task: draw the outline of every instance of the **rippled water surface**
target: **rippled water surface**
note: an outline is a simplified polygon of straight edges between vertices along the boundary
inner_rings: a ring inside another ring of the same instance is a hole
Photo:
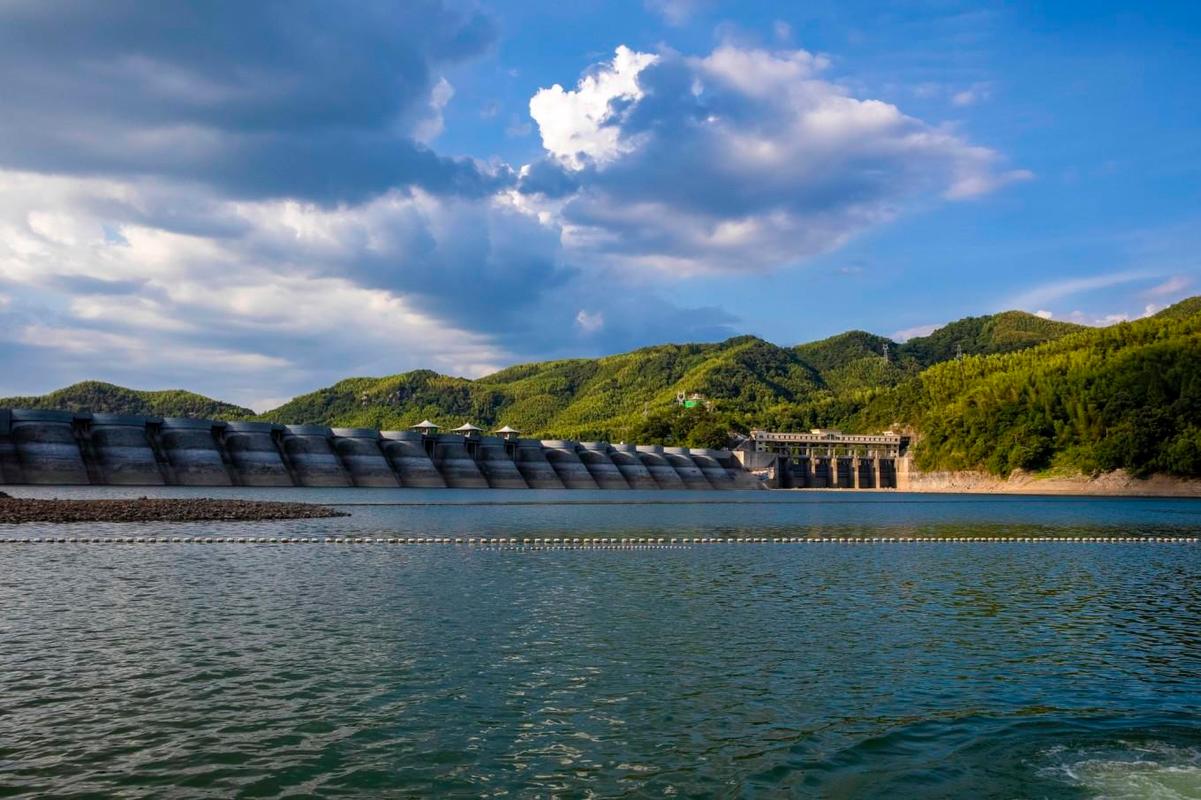
[[[0,796],[245,797],[458,797],[1201,798],[1201,543],[944,543],[933,544],[708,546],[629,550],[360,545],[3,545],[0,558]],[[1201,503],[1178,500],[924,497],[893,494],[504,493],[300,490],[262,494],[345,504],[351,518],[256,524],[0,526],[0,535],[447,535],[620,536],[659,535],[1198,536],[1201,532]],[[29,496],[116,495],[119,490],[13,490]]]

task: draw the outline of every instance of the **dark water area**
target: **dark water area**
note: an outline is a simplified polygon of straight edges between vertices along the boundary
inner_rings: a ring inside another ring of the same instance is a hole
[[[0,555],[0,797],[462,797],[1201,798],[1201,543],[947,542],[928,544],[714,545],[652,549],[485,548],[462,545],[3,545]],[[337,503],[352,517],[284,523],[0,527],[0,537],[52,535],[313,536],[1196,536],[1201,533],[1201,503],[1185,500],[954,497],[881,494],[724,493],[649,499],[636,494],[285,490],[254,495]],[[25,496],[135,496],[151,490],[10,490]]]

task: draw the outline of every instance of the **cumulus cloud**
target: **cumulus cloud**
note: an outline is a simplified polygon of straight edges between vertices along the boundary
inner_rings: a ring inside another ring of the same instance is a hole
[[[612,60],[592,68],[571,91],[557,85],[536,94],[530,106],[550,159],[575,176],[580,188],[556,205],[566,248],[581,259],[636,268],[655,267],[674,273],[763,270],[794,263],[835,248],[868,227],[894,218],[908,204],[930,198],[962,199],[989,192],[1009,182],[1030,177],[1027,171],[1003,169],[998,153],[970,143],[951,130],[928,125],[884,101],[855,98],[842,85],[824,77],[829,60],[803,50],[769,51],[726,44],[699,58],[671,52],[639,53],[620,46]]]
[[[538,123],[544,148],[574,169],[579,169],[590,163],[604,165],[637,148],[638,143],[627,138],[623,140],[620,124],[625,111],[644,96],[638,82],[638,75],[658,58],[652,54],[637,53],[624,46],[619,46],[612,61],[581,78],[576,88],[568,92],[559,84],[538,91],[530,101],[530,114]]]
[[[455,12],[438,0],[399,3],[365,0],[349,12],[341,6],[310,0],[196,4],[180,0],[156,2],[152,13],[136,0],[117,0],[103,5],[48,0],[0,5],[0,97],[4,98],[4,124],[0,132],[0,167],[60,174],[165,177],[211,185],[228,194],[254,198],[288,196],[331,202],[362,199],[400,184],[417,184],[431,191],[486,194],[508,178],[471,160],[442,157],[423,145],[440,130],[441,108],[449,99],[448,84],[434,78],[437,68],[484,52],[496,38],[492,22],[480,14]]]
[[[25,173],[0,173],[0,283],[13,298],[5,312],[4,337],[25,347],[52,352],[54,361],[79,369],[74,378],[149,375],[191,375],[182,385],[211,386],[237,400],[251,401],[260,388],[237,389],[241,380],[303,388],[350,374],[390,373],[406,368],[431,367],[458,374],[478,375],[505,363],[508,353],[480,331],[433,314],[421,292],[339,273],[322,259],[389,245],[373,240],[372,214],[383,213],[375,203],[358,212],[342,211],[356,220],[332,222],[312,208],[291,208],[278,201],[213,201],[218,214],[238,220],[237,234],[215,236],[176,232],[144,224],[135,210],[146,202],[137,186],[100,179],[47,177]],[[115,224],[122,233],[115,242],[104,231]],[[19,376],[9,373],[2,382],[8,391]]]
[[[488,19],[432,0],[356,2],[349,10],[310,0],[204,5],[168,0],[153,6],[122,0],[99,7],[51,0],[0,7],[0,323],[0,394],[32,392],[90,376],[143,387],[186,386],[255,406],[354,374],[387,374],[421,366],[471,376],[523,359],[611,352],[656,342],[710,340],[737,333],[739,319],[718,307],[683,308],[672,301],[680,275],[769,270],[836,248],[852,236],[921,202],[974,196],[1021,177],[990,150],[876,100],[857,98],[829,77],[827,59],[801,50],[771,51],[724,44],[705,56],[620,49],[569,87],[541,89],[529,103],[545,156],[520,166],[443,156],[433,149],[454,94],[447,67],[487,51],[496,35]],[[686,13],[693,3],[663,3],[664,14]]]

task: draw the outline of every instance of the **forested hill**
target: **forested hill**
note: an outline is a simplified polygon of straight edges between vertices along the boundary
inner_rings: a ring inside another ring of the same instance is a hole
[[[986,469],[1002,476],[1016,469],[1095,473],[1124,468],[1139,476],[1154,472],[1201,477],[1201,298],[1192,298],[1148,318],[1103,328],[1085,329],[1029,349],[1002,355],[972,356],[936,365],[892,387],[877,392],[835,421],[852,428],[869,428],[902,420],[921,434],[915,457],[920,469]]]
[[[832,414],[839,414],[876,392],[916,376],[923,368],[954,355],[957,343],[967,353],[1007,352],[1080,330],[1079,326],[1046,320],[1019,311],[962,320],[929,335],[902,344],[858,330],[790,349],[748,335],[713,344],[661,345],[597,359],[578,359],[518,365],[473,381],[422,370],[384,378],[354,378],[297,398],[263,416],[271,420],[403,429],[425,418],[452,428],[468,420],[484,427],[511,424],[532,435],[713,444],[725,441],[728,431],[783,424],[816,425]],[[679,392],[702,395],[709,407],[680,412],[675,400]]]
[[[255,411],[183,390],[139,391],[97,381],[85,381],[39,396],[0,398],[0,408],[52,409],[79,412],[115,413],[157,416],[179,416],[224,419],[237,419],[252,416]]]

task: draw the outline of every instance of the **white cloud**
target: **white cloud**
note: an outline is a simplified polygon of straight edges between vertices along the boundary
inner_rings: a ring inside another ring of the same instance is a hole
[[[646,8],[661,15],[670,25],[681,26],[688,22],[692,16],[709,4],[709,0],[645,0]]]
[[[570,92],[557,85],[536,94],[530,105],[548,153],[577,176],[579,188],[556,205],[567,251],[583,261],[641,270],[649,267],[679,274],[773,269],[837,248],[859,232],[891,219],[925,198],[964,199],[992,191],[1008,183],[1033,177],[1027,170],[1001,170],[1001,157],[991,149],[971,144],[950,129],[928,125],[884,101],[854,97],[840,84],[822,77],[830,65],[826,57],[801,50],[770,51],[726,44],[699,58],[666,51],[651,55],[619,47],[613,59],[590,70]]]
[[[618,140],[621,132],[618,123],[621,114],[616,102],[632,103],[643,96],[637,82],[637,74],[657,59],[653,54],[637,53],[624,46],[619,46],[613,60],[580,79],[576,89],[568,91],[558,84],[538,91],[529,102],[530,115],[538,124],[544,148],[573,169],[579,169],[589,162],[604,163],[635,147],[633,142]]]
[[[1147,289],[1142,293],[1144,297],[1155,298],[1160,298],[1183,293],[1190,287],[1192,282],[1190,278],[1180,275],[1172,277],[1165,281]]]
[[[209,215],[194,223],[237,220],[236,235],[175,232],[139,219],[138,209],[165,195],[110,181],[59,178],[0,172],[0,282],[22,290],[9,306],[24,321],[5,328],[11,342],[52,351],[55,359],[87,371],[74,379],[115,371],[154,374],[173,364],[186,364],[194,377],[193,385],[239,401],[261,396],[261,387],[270,384],[310,389],[316,375],[338,378],[363,372],[385,374],[425,366],[457,374],[480,375],[510,361],[508,353],[485,336],[428,311],[429,300],[418,291],[368,284],[369,273],[355,278],[351,263],[377,252],[387,257],[440,240],[466,243],[490,213],[484,209],[459,230],[455,216],[440,206],[451,201],[418,194],[394,195],[360,206],[324,210],[292,201],[215,202]],[[428,253],[433,269],[453,276],[456,252]],[[105,241],[103,228],[117,222],[123,243]],[[252,372],[255,386],[239,389]],[[434,231],[437,224],[449,224],[453,230]]]
[[[444,110],[454,94],[454,88],[446,78],[442,77],[433,86],[430,91],[427,115],[418,121],[414,130],[414,138],[418,141],[428,144],[438,137],[444,130]]]
[[[1054,316],[1053,312],[1046,310],[1041,309],[1033,313],[1038,317],[1049,320],[1053,318]]]
[[[1015,308],[1024,309],[1042,307],[1053,302],[1087,292],[1131,283],[1149,278],[1147,273],[1139,271],[1121,271],[1105,274],[1047,282],[1026,290],[1007,301],[1006,308]]]
[[[952,105],[959,107],[968,107],[984,101],[990,98],[991,94],[991,86],[987,83],[977,83],[968,88],[954,92],[950,98]]]
[[[581,309],[576,316],[576,323],[584,332],[589,334],[594,333],[602,329],[605,321],[603,313],[599,312],[591,312]]]
[[[935,324],[927,324],[915,326],[897,331],[892,334],[890,338],[899,342],[904,342],[910,339],[927,336],[942,326],[942,322]]]

